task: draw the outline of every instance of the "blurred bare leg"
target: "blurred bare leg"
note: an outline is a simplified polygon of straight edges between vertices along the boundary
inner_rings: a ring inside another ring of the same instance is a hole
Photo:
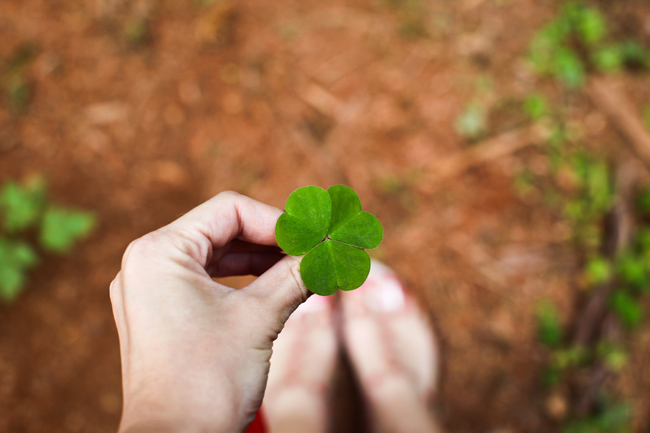
[[[337,345],[335,333],[332,324],[332,298],[314,295],[295,311],[274,343],[269,378],[263,404],[267,427],[271,433],[325,433],[328,424],[327,415],[327,401],[336,357]]]
[[[424,433],[441,432],[437,422],[427,408],[434,393],[437,379],[438,354],[432,329],[425,316],[412,299],[406,295],[400,282],[392,271],[384,265],[373,261],[371,273],[367,281],[359,290],[342,294],[343,312],[343,340],[369,405],[374,430],[379,432],[410,433]]]

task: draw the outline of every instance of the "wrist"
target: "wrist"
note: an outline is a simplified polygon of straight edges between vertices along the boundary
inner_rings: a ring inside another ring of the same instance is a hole
[[[120,423],[118,433],[192,433],[215,432],[229,432],[237,430],[236,423],[229,418],[212,416],[196,417],[189,413],[182,415],[173,415],[164,411],[154,414],[146,410],[135,409],[131,414],[125,412]]]
[[[229,399],[222,396],[211,395],[206,397],[198,393],[191,395],[160,391],[156,393],[155,397],[139,395],[135,392],[125,396],[122,418],[119,429],[119,433],[146,433],[153,432],[170,433],[181,432],[185,433],[218,432],[230,432],[240,430],[241,421],[234,417],[236,412]]]

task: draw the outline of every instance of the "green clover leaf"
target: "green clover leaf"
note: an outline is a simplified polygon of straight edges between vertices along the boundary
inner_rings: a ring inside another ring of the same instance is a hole
[[[383,228],[378,219],[368,212],[362,212],[360,199],[353,189],[343,185],[335,185],[326,190],[313,186],[303,187],[293,192],[289,197],[286,204],[286,213],[280,216],[276,225],[275,232],[278,245],[287,253],[294,256],[304,255],[300,268],[302,279],[308,289],[317,294],[324,296],[333,294],[339,289],[348,291],[360,287],[366,279],[370,270],[370,258],[364,250],[378,247],[383,237]]]

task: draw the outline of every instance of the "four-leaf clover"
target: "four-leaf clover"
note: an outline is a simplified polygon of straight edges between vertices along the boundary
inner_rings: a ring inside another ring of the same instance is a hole
[[[370,259],[364,249],[376,248],[381,242],[383,235],[383,229],[379,220],[370,213],[361,211],[361,203],[357,194],[352,188],[342,185],[334,185],[327,190],[314,186],[307,186],[294,191],[289,197],[286,204],[286,212],[279,219],[276,225],[275,232],[278,245],[288,254],[295,256],[305,255],[301,263],[300,270],[303,281],[308,289],[319,295],[330,295],[339,290],[352,290],[361,286],[368,276],[370,269]]]

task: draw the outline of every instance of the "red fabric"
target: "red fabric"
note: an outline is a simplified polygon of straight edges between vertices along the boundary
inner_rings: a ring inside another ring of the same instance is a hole
[[[266,433],[266,429],[263,421],[264,417],[262,412],[262,408],[260,408],[260,409],[257,413],[255,418],[248,428],[245,433]]]

